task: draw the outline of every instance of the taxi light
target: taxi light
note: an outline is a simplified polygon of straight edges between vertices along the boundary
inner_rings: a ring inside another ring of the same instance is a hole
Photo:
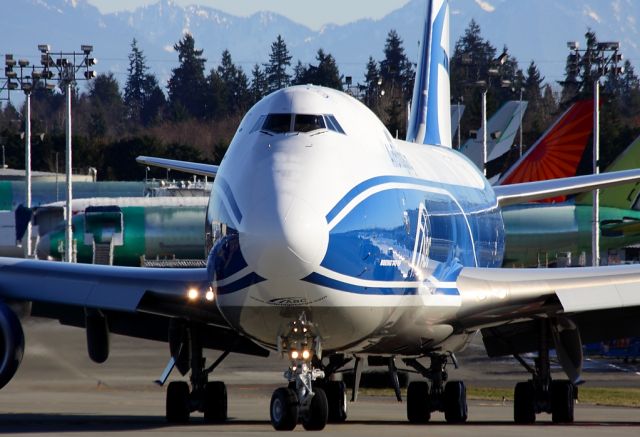
[[[190,288],[192,289],[189,289],[187,295],[190,301],[191,300],[195,300],[198,298],[199,294],[198,290],[194,288]]]
[[[308,360],[310,358],[310,354],[311,355],[309,350],[303,350],[302,355],[302,357],[304,360]]]
[[[298,359],[299,355],[299,352],[295,350],[292,350],[290,356],[291,354],[291,359]]]
[[[205,297],[207,301],[211,302],[214,300],[215,296],[213,291],[210,287],[209,290],[206,292]]]

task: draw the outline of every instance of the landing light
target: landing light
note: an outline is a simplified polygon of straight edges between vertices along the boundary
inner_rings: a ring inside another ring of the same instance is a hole
[[[311,354],[309,350],[303,350],[302,354],[302,358],[305,360],[309,359]]]
[[[195,300],[198,298],[199,294],[198,290],[194,288],[190,288],[192,289],[189,289],[187,295],[190,301],[191,300]]]
[[[298,359],[299,355],[299,352],[295,350],[292,350],[290,356],[291,354],[291,359],[296,360],[294,359]]]

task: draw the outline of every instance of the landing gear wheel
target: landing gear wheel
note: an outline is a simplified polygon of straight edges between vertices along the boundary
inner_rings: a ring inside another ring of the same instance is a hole
[[[518,424],[533,424],[536,420],[535,397],[535,389],[533,384],[530,380],[525,382],[520,382],[516,384],[514,394],[514,422]]]
[[[550,390],[552,421],[555,423],[573,423],[574,419],[574,409],[575,401],[573,384],[569,381],[565,380],[560,380],[551,382]]]
[[[220,381],[215,381],[206,383],[204,390],[203,407],[204,417],[205,423],[220,423],[227,420],[227,392],[225,384]]]
[[[444,406],[445,418],[448,423],[463,423],[467,421],[468,413],[466,395],[466,388],[464,382],[460,381],[450,381],[446,383],[444,393]]]
[[[298,415],[299,411],[297,395],[293,389],[282,387],[275,390],[272,396],[270,406],[270,414],[272,426],[277,430],[282,431],[289,431],[294,429],[298,421]]]
[[[431,402],[428,383],[425,381],[413,381],[408,385],[407,396],[407,417],[410,423],[428,423],[431,417]]]
[[[166,401],[166,418],[169,423],[188,423],[190,412],[190,400],[189,387],[187,383],[183,381],[172,381],[167,388]]]
[[[302,422],[304,429],[310,431],[318,431],[324,429],[328,420],[328,405],[326,393],[322,388],[316,387],[314,390],[314,395],[311,399],[309,409]]]
[[[328,381],[324,387],[325,388],[328,405],[328,423],[342,423],[346,421],[347,415],[347,408],[346,387],[344,381]]]

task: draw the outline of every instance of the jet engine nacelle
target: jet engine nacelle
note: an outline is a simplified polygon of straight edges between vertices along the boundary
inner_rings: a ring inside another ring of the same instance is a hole
[[[20,321],[16,315],[4,302],[0,302],[0,388],[4,387],[12,378],[17,370],[23,358],[24,346],[24,333]]]

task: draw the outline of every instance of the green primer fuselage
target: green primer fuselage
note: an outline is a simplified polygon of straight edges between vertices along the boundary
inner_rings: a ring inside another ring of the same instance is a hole
[[[506,233],[504,266],[537,266],[539,262],[554,262],[560,253],[571,252],[574,258],[585,252],[590,258],[591,248],[592,207],[585,205],[578,205],[568,202],[554,205],[544,204],[529,204],[509,206],[502,210]],[[601,236],[600,245],[601,251],[629,246],[640,242],[640,211],[606,207],[601,207],[600,212]]]
[[[205,206],[164,207],[160,206],[128,206],[122,208],[124,228],[123,233],[123,245],[114,247],[114,265],[140,266],[143,254],[147,259],[170,259],[174,258],[183,259],[204,259],[204,236]],[[38,256],[59,259],[63,258],[60,252],[64,238],[64,228],[61,226],[50,233],[41,242],[38,247]],[[77,243],[77,260],[81,263],[92,263],[92,246],[84,244],[84,214],[78,214],[73,219],[74,236]]]

